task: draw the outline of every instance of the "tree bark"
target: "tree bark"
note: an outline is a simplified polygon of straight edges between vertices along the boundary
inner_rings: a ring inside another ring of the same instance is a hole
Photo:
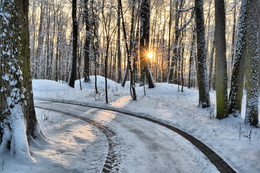
[[[215,38],[216,52],[216,56],[215,61],[216,65],[216,104],[217,116],[216,114],[217,119],[222,119],[226,117],[227,117],[228,108],[227,99],[227,71],[226,52],[226,48],[225,27],[226,29],[225,22],[225,7],[224,0],[215,0],[215,32],[216,36]]]
[[[77,71],[77,47],[78,35],[78,31],[77,16],[76,18],[77,12],[77,0],[72,0],[72,12],[73,28],[73,43],[72,47],[73,45],[72,56],[72,63],[71,74],[69,84],[69,86],[74,88],[76,78],[77,74],[76,69]]]
[[[189,64],[189,68],[188,83],[188,88],[191,88],[192,87],[192,83],[191,79],[193,76],[192,77],[192,72],[195,68],[194,67],[194,53],[195,37],[196,39],[195,34],[195,29],[193,29],[192,33],[192,37],[190,49],[190,55]]]
[[[258,100],[259,95],[258,88],[258,82],[259,76],[258,71],[259,71],[258,67],[259,55],[258,42],[259,36],[258,29],[259,25],[258,20],[258,15],[257,0],[248,0],[248,13],[247,22],[246,45],[246,67],[247,65],[246,72],[246,89],[247,93],[246,112],[245,122],[250,124],[251,125],[257,125],[258,123],[258,111],[259,113],[258,106]]]
[[[41,3],[41,6],[40,11],[41,9],[40,16],[39,26],[38,33],[38,45],[36,50],[35,65],[34,73],[33,77],[37,79],[39,77],[38,75],[39,71],[39,67],[41,59],[43,48],[44,37],[43,26],[44,22],[43,24],[45,12],[45,6],[42,1]]]
[[[246,36],[246,30],[247,10],[247,0],[242,0],[240,12],[239,24],[238,29],[238,37],[236,41],[236,47],[234,61],[233,70],[231,80],[231,86],[229,96],[229,114],[234,114],[232,115],[237,116],[241,114],[242,99],[243,97],[244,80],[245,72],[244,74],[245,65],[244,67],[245,60],[245,56]]]
[[[89,4],[88,0],[86,0],[84,1],[85,9],[84,7],[85,21],[86,37],[85,41],[84,50],[84,80],[85,82],[89,82],[90,80],[90,69],[89,71],[90,65],[90,43],[91,37],[90,30],[89,13],[88,2]]]
[[[0,21],[3,25],[0,29],[0,33],[4,33],[5,37],[0,36],[0,53],[1,51],[0,62],[1,67],[0,74],[0,100],[1,98],[0,107],[0,149],[9,150],[11,154],[18,158],[30,159],[30,155],[28,141],[33,138],[40,136],[40,132],[38,126],[34,108],[31,77],[30,64],[29,34],[28,20],[29,0],[22,0],[20,1],[9,1],[1,2],[0,5],[6,15],[6,20],[9,22],[3,22],[0,16]],[[19,139],[19,147],[17,144]]]
[[[235,46],[236,29],[237,11],[237,7],[236,0],[234,0],[234,6],[233,21],[232,36],[232,42],[231,57],[231,67],[230,69],[232,70],[234,60]]]
[[[176,83],[180,82],[178,80],[178,72],[179,74],[178,67],[178,61],[180,57],[180,39],[181,31],[179,30],[180,16],[180,12],[178,11],[177,10],[182,8],[184,4],[184,1],[182,0],[180,1],[176,1],[175,4],[176,8],[175,23],[175,34],[174,32],[175,39],[174,37],[173,53],[172,58],[170,64],[168,77],[167,81],[170,83],[178,84]]]
[[[168,74],[170,74],[171,68],[172,68],[171,66],[171,62],[170,64],[171,60],[171,43],[172,45],[171,41],[171,37],[172,21],[172,10],[173,12],[172,7],[173,7],[172,0],[170,0],[170,4],[169,19],[169,26],[168,41],[168,47],[167,51],[168,49],[167,56],[167,60]],[[169,78],[168,76],[167,82],[169,83]]]
[[[215,46],[215,32],[214,30],[214,35],[212,43],[211,50],[209,55],[210,57],[209,56],[210,60],[209,75],[209,89],[210,91],[212,87],[213,88],[214,83],[215,79],[214,60]],[[215,89],[215,86],[214,87]]]
[[[117,38],[118,36],[117,41],[117,61],[118,77],[118,83],[121,83],[122,81],[122,76],[121,61],[121,15],[120,8],[122,8],[119,3],[120,3],[119,0],[118,1],[118,3],[117,16],[118,14],[117,19],[118,17],[117,22],[118,22],[117,25],[118,29],[117,27],[118,31],[117,29]]]
[[[146,76],[149,88],[153,88],[155,87],[149,67],[147,60],[147,54],[149,50],[149,46],[150,20],[150,0],[143,0],[141,3],[141,13],[140,11],[141,19],[141,31],[140,46],[141,52],[140,50],[141,55],[140,56],[142,72],[142,82],[144,78]]]
[[[197,76],[199,92],[199,106],[203,108],[209,107],[210,105],[210,101],[208,83],[208,77],[207,70],[206,57],[205,38],[204,18],[203,13],[203,0],[195,0],[195,10],[196,18],[197,38]]]

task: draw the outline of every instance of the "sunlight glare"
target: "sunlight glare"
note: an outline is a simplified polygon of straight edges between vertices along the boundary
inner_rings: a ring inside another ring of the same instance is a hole
[[[148,52],[147,56],[150,60],[151,58],[152,60],[153,54],[152,52]]]

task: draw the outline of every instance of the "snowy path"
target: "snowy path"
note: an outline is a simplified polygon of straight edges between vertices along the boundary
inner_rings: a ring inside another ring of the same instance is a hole
[[[75,115],[88,118],[101,123],[114,131],[119,141],[118,146],[115,147],[117,153],[120,161],[119,172],[195,172],[219,172],[216,168],[196,147],[179,135],[160,125],[149,122],[145,120],[142,120],[119,113],[80,106],[76,105],[57,103],[42,101],[37,101],[36,105],[50,109],[54,109]],[[227,172],[231,170],[224,170],[220,172]]]
[[[51,112],[55,112],[72,117],[82,120],[94,126],[100,130],[106,137],[106,139],[108,143],[108,150],[107,155],[104,166],[102,170],[102,172],[109,173],[115,171],[113,170],[117,171],[119,169],[117,168],[119,163],[118,162],[117,154],[115,152],[115,148],[117,144],[115,139],[115,134],[112,130],[107,127],[96,121],[91,120],[87,118],[80,116],[79,116],[62,111],[54,110],[56,109],[45,108],[38,106],[35,107],[43,110],[47,110]]]

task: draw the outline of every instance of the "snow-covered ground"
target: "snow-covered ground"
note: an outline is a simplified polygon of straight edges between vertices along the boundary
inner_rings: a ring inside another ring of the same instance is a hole
[[[186,140],[178,134],[174,133],[170,130],[156,124],[119,113],[90,108],[82,106],[51,102],[47,101],[36,101],[36,104],[48,108],[68,112],[72,114],[83,116],[103,124],[107,127],[112,130],[115,135],[112,135],[113,144],[109,144],[113,147],[113,153],[109,157],[117,156],[112,159],[115,163],[114,164],[120,173],[133,173],[140,172],[145,173],[156,172],[181,172],[185,173],[196,172],[218,172],[217,170],[203,154]],[[90,173],[101,172],[95,170],[102,170],[102,167],[96,165],[96,169],[89,169],[88,164],[94,165],[97,163],[89,161],[86,165],[86,169],[78,168],[78,172],[86,172]],[[97,155],[101,155],[99,149],[93,149],[92,153],[100,153]],[[83,154],[91,156],[91,153],[82,153]],[[59,153],[59,157],[63,155],[63,153]],[[100,162],[104,164],[104,162],[101,158]],[[114,168],[112,172],[117,172]],[[102,156],[106,156],[104,152]]]
[[[109,104],[105,104],[104,87],[104,78],[99,76],[98,79],[98,87],[99,93],[95,95],[94,84],[94,79],[92,75],[90,84],[82,82],[82,90],[80,90],[80,82],[76,80],[76,89],[71,88],[65,83],[61,83],[45,80],[33,80],[33,86],[35,99],[42,99],[66,101],[118,108],[138,113],[144,116],[150,117],[172,125],[192,135],[203,142],[216,152],[238,172],[249,172],[256,173],[260,172],[260,129],[251,127],[244,124],[242,117],[238,118],[230,117],[220,121],[214,118],[215,112],[215,93],[211,92],[211,99],[212,107],[208,109],[202,109],[197,106],[198,102],[198,91],[195,89],[190,89],[184,88],[184,92],[178,92],[178,86],[164,83],[156,83],[156,88],[152,89],[146,88],[146,97],[143,93],[143,87],[137,87],[137,92],[138,100],[133,102],[129,94],[129,84],[124,88],[112,81],[108,80],[109,92]],[[40,125],[43,132],[46,137],[46,141],[37,141],[31,146],[33,160],[32,163],[24,163],[18,160],[12,160],[9,158],[0,158],[0,172],[45,172],[49,169],[52,172],[63,172],[64,170],[72,172],[98,172],[103,164],[108,146],[106,141],[104,135],[90,125],[84,124],[79,120],[69,117],[65,117],[60,114],[36,109]],[[182,148],[192,148],[184,142],[180,144]],[[244,107],[241,115],[244,115]],[[189,163],[185,166],[189,167]]]

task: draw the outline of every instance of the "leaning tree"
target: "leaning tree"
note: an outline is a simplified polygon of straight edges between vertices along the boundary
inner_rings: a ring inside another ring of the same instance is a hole
[[[241,114],[242,100],[243,96],[244,80],[245,72],[244,74],[245,68],[245,57],[246,37],[246,25],[248,6],[247,8],[248,1],[246,0],[242,0],[241,3],[240,14],[238,28],[238,32],[236,42],[233,68],[231,80],[231,84],[229,98],[229,114],[234,114],[232,115],[237,116]]]

